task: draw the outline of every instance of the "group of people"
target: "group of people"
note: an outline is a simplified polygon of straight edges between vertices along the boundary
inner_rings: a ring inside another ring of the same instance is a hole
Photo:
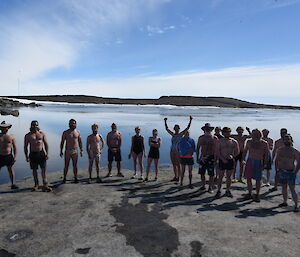
[[[251,131],[247,127],[248,135],[245,135],[242,126],[236,129],[237,134],[231,134],[230,127],[213,127],[207,122],[202,128],[203,134],[198,139],[197,145],[188,133],[193,119],[191,115],[187,128],[181,131],[179,125],[175,125],[173,131],[167,126],[167,118],[164,119],[165,129],[171,136],[170,158],[172,163],[174,174],[173,182],[183,185],[185,170],[188,169],[189,177],[189,187],[193,189],[192,178],[192,173],[194,165],[194,154],[196,154],[196,160],[199,165],[199,172],[201,179],[201,185],[200,190],[205,190],[208,183],[208,192],[213,193],[216,188],[215,198],[221,198],[221,189],[224,177],[226,174],[226,187],[225,196],[232,197],[231,188],[231,182],[238,182],[245,183],[242,178],[246,178],[248,192],[244,199],[252,199],[256,202],[260,202],[260,192],[263,170],[267,172],[266,186],[270,186],[270,171],[274,162],[276,171],[274,185],[269,191],[276,191],[279,182],[282,186],[283,200],[279,207],[287,206],[288,193],[287,186],[289,186],[295,206],[294,211],[299,211],[297,194],[295,190],[295,184],[297,173],[300,168],[300,153],[293,146],[293,138],[284,127],[280,130],[281,137],[273,145],[273,140],[268,137],[269,131],[265,129],[261,131],[257,129]],[[117,129],[117,125],[113,123],[105,141],[98,129],[97,123],[91,126],[92,133],[87,137],[86,146],[89,162],[89,183],[92,183],[92,170],[95,162],[97,176],[96,181],[101,184],[100,171],[100,156],[107,143],[108,150],[108,172],[106,177],[112,177],[112,162],[116,161],[117,171],[117,176],[124,177],[121,171],[121,165],[122,157],[121,153],[122,135]],[[33,191],[39,190],[38,170],[40,166],[43,183],[43,190],[48,192],[53,191],[46,180],[46,164],[48,157],[48,143],[45,133],[40,130],[38,121],[31,121],[30,132],[25,135],[24,142],[24,150],[26,161],[30,163],[30,167],[33,171],[34,183]],[[149,181],[149,173],[152,162],[154,162],[156,181],[158,174],[158,165],[162,140],[158,135],[157,129],[153,130],[148,142],[150,148],[148,155],[145,179],[143,175],[144,167],[143,160],[146,155],[145,141],[140,127],[135,127],[135,134],[132,138],[130,152],[128,157],[133,159],[134,173],[132,177],[146,182]],[[80,132],[77,128],[76,120],[72,119],[69,122],[69,129],[63,131],[60,146],[60,156],[64,158],[64,166],[63,183],[66,183],[70,160],[73,164],[74,182],[78,184],[77,171],[78,155],[83,156],[83,146]],[[10,177],[12,189],[18,189],[15,180],[13,166],[16,161],[17,152],[16,141],[13,135],[8,133],[12,125],[3,121],[0,125],[0,168],[7,166]],[[253,188],[252,181],[255,180],[255,187],[256,193],[252,194]],[[239,163],[239,175],[238,180],[236,172]],[[140,175],[136,174],[138,164],[140,169]],[[206,183],[206,172],[209,178]]]

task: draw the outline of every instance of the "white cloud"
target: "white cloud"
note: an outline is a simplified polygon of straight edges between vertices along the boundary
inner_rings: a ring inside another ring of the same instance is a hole
[[[158,76],[150,76],[101,80],[81,80],[59,81],[31,83],[24,85],[24,89],[23,94],[30,94],[35,91],[38,94],[78,94],[95,95],[111,97],[128,97],[155,98],[164,95],[183,95],[206,96],[222,96],[249,99],[269,97],[285,98],[294,97],[300,97],[299,84],[300,86],[300,64],[292,65],[236,67],[211,71],[190,71]],[[39,84],[43,83],[44,90],[40,89]]]

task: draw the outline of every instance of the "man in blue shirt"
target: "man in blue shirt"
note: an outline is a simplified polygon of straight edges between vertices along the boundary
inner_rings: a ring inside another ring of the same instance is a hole
[[[183,180],[186,166],[188,166],[189,176],[189,186],[191,189],[193,188],[192,183],[192,173],[194,162],[193,155],[195,151],[195,143],[193,139],[189,137],[189,131],[187,131],[182,139],[180,140],[179,145],[180,158],[181,166],[181,180],[180,184],[182,187],[183,183]]]

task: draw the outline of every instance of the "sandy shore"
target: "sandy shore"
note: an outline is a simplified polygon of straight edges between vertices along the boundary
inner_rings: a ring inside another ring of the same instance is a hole
[[[55,188],[52,193],[29,191],[33,183],[31,178],[19,183],[20,190],[13,192],[9,189],[9,185],[0,185],[0,257],[25,256],[31,257],[40,256],[62,257],[79,256],[139,256],[188,257],[222,256],[235,257],[272,256],[276,257],[299,256],[300,228],[300,214],[292,212],[292,206],[285,209],[275,207],[282,201],[280,191],[269,193],[267,188],[262,187],[262,202],[242,201],[242,196],[245,192],[245,185],[237,183],[233,184],[233,198],[223,198],[216,200],[209,193],[199,191],[199,176],[195,168],[194,173],[195,188],[179,187],[168,181],[173,176],[169,167],[160,170],[160,179],[156,182],[152,181],[145,183],[129,179],[133,171],[124,171],[125,178],[112,177],[104,180],[102,184],[87,184],[87,171],[80,171],[80,184],[73,184],[71,180],[66,184],[60,184],[62,172],[49,174],[49,179]],[[102,170],[102,174],[106,174],[107,170]],[[300,189],[297,185],[298,193]]]

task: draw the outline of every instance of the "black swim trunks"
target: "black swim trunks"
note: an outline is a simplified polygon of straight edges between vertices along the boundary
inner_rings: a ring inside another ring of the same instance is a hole
[[[242,158],[243,152],[240,152],[235,158],[236,163],[237,161],[242,162]]]
[[[206,170],[209,176],[214,176],[214,155],[210,155],[205,157],[204,161],[200,161],[199,166],[199,174],[204,175],[205,175],[206,172]]]
[[[14,163],[14,158],[12,154],[8,154],[10,155],[0,155],[0,168],[4,167],[5,166],[9,167],[13,165]]]
[[[108,162],[111,162],[115,160],[117,162],[122,161],[121,154],[121,150],[119,149],[108,149]]]
[[[149,153],[148,156],[149,158],[158,159],[160,158],[159,148],[155,147],[150,147]]]
[[[30,152],[29,156],[30,162],[30,168],[33,169],[38,169],[39,165],[41,169],[46,168],[46,155],[44,151],[39,151],[41,152]]]
[[[234,160],[232,159],[230,159],[226,162],[228,163],[224,163],[220,158],[219,161],[219,167],[221,171],[228,170],[233,170],[234,168]]]
[[[181,156],[180,161],[180,163],[183,165],[194,165],[194,161],[193,157],[189,158],[182,158]]]

